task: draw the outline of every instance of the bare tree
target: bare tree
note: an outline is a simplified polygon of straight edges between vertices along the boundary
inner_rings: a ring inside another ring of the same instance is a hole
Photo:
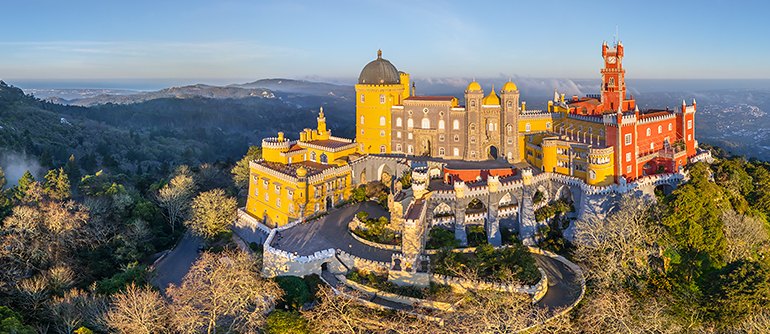
[[[384,311],[363,305],[361,300],[367,298],[356,291],[346,291],[344,295],[335,293],[333,289],[327,286],[322,286],[317,293],[318,304],[310,310],[302,311],[302,315],[306,318],[313,332],[334,334],[353,333],[395,333],[410,334],[425,333],[429,327],[431,333],[443,333],[438,329],[439,323],[419,316],[402,311]]]
[[[60,333],[67,334],[71,333],[81,326],[85,326],[92,329],[99,330],[105,329],[105,325],[103,321],[105,313],[107,309],[107,303],[105,299],[99,296],[77,289],[73,289],[64,293],[63,297],[54,297],[50,303],[50,311],[52,315],[52,320],[55,330]]]
[[[118,332],[127,334],[132,333],[142,334],[163,333],[169,332],[168,324],[170,320],[169,308],[166,302],[158,292],[148,287],[137,287],[133,283],[127,287],[125,291],[112,296],[111,306],[105,317],[105,321],[110,328]]]
[[[222,189],[215,189],[201,193],[193,200],[192,207],[192,214],[190,219],[184,223],[196,234],[210,239],[221,233],[228,231],[236,218],[237,202],[234,198],[227,196]]]
[[[662,248],[657,243],[660,238],[662,231],[658,224],[651,221],[656,213],[650,203],[644,199],[627,195],[622,198],[618,210],[610,214],[604,219],[593,219],[575,222],[575,242],[576,246],[575,257],[580,263],[588,269],[584,271],[588,279],[593,279],[593,284],[600,288],[615,286],[620,282],[626,282],[626,279],[633,279],[649,272],[652,268],[650,258],[660,258]]]
[[[191,172],[187,169],[180,169],[174,177],[165,185],[159,191],[155,198],[158,204],[162,209],[170,225],[173,233],[177,224],[187,218],[190,208],[190,204],[196,188]]]
[[[763,334],[767,332],[770,327],[770,310],[765,310],[763,311],[749,314],[736,328],[737,332],[741,333],[752,334]]]
[[[242,251],[226,251],[220,254],[205,252],[185,276],[180,286],[170,286],[167,292],[172,301],[171,306],[172,322],[180,333],[215,333],[218,328],[226,328],[230,331],[254,332],[264,324],[266,312],[274,306],[275,300],[282,295],[281,289],[274,281],[261,278],[254,258]]]
[[[599,333],[680,333],[686,331],[683,326],[673,321],[673,318],[669,316],[667,306],[654,297],[648,298],[641,302],[635,299],[624,290],[602,290],[590,295],[584,301],[584,305],[577,314],[576,321],[581,331],[588,334]]]
[[[727,245],[726,258],[727,262],[730,262],[741,259],[756,259],[762,249],[767,249],[770,242],[770,238],[762,220],[749,216],[740,214],[732,210],[723,212],[722,218]]]

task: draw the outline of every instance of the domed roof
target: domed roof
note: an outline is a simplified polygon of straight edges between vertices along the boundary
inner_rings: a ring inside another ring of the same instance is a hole
[[[516,84],[511,81],[509,81],[505,83],[502,89],[504,91],[514,91],[518,90]]]
[[[358,83],[361,84],[369,84],[373,85],[382,84],[400,84],[400,77],[397,68],[387,60],[382,57],[382,51],[378,49],[377,58],[366,65],[362,70],[359,76]]]
[[[498,105],[500,104],[500,100],[495,91],[493,85],[493,87],[489,94],[483,98],[482,103],[484,105]]]
[[[300,167],[296,169],[296,173],[297,177],[303,177],[307,176],[308,171],[307,170],[305,167],[300,166]]]
[[[469,84],[466,89],[468,91],[477,91],[482,90],[482,88],[480,84],[474,80],[470,83]]]

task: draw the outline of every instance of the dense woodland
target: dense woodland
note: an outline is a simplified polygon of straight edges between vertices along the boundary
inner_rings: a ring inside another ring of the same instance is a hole
[[[231,133],[213,131],[211,126],[191,134],[195,117],[204,123],[233,122],[233,114],[185,116],[182,108],[164,113],[164,100],[129,106],[107,106],[96,108],[67,107],[41,102],[7,85],[0,85],[0,149],[32,155],[48,170],[40,175],[25,174],[14,186],[0,176],[0,333],[202,333],[342,333],[387,332],[414,333],[499,332],[513,331],[534,318],[545,317],[522,296],[481,291],[466,295],[461,308],[444,318],[444,326],[396,312],[375,312],[334,294],[314,277],[283,277],[272,280],[259,278],[260,259],[233,246],[229,226],[247,179],[247,161],[261,154],[241,121],[241,139],[226,139]],[[689,167],[690,180],[671,193],[653,198],[625,197],[605,219],[577,222],[579,243],[560,246],[561,252],[584,268],[589,282],[586,297],[570,314],[537,329],[541,332],[568,333],[766,333],[770,325],[770,163],[728,156],[715,147],[711,149],[719,159],[713,166],[701,163]],[[185,232],[206,237],[206,249],[181,284],[162,293],[150,284],[153,273],[147,269],[161,251],[171,248]],[[285,124],[266,118],[264,128]],[[160,117],[140,106],[158,108]],[[289,118],[267,113],[265,117]],[[247,113],[245,104],[237,113]]]

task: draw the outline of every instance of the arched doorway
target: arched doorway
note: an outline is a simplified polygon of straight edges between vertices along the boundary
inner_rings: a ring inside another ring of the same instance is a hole
[[[325,207],[325,208],[327,211],[332,208],[333,204],[333,202],[331,196],[327,197],[326,196]]]
[[[425,138],[423,138],[423,140],[421,142],[421,151],[419,155],[424,156],[431,156],[431,142],[429,139]]]
[[[498,149],[496,146],[492,145],[493,146],[489,146],[487,152],[488,150],[488,155],[489,159],[494,160],[495,160],[498,158],[499,154]]]
[[[667,196],[671,194],[674,190],[673,186],[669,184],[659,184],[661,185],[657,185],[654,189],[654,193],[659,196]]]

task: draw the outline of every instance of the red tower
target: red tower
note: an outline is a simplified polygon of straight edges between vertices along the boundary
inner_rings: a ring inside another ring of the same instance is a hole
[[[622,103],[626,102],[626,95],[625,72],[622,65],[624,50],[622,43],[618,42],[615,46],[610,48],[605,41],[602,46],[602,56],[604,60],[604,67],[601,71],[602,78],[601,89],[601,101],[605,110],[612,111],[618,111],[618,106]],[[623,110],[627,110],[631,109],[629,105],[622,105]]]

